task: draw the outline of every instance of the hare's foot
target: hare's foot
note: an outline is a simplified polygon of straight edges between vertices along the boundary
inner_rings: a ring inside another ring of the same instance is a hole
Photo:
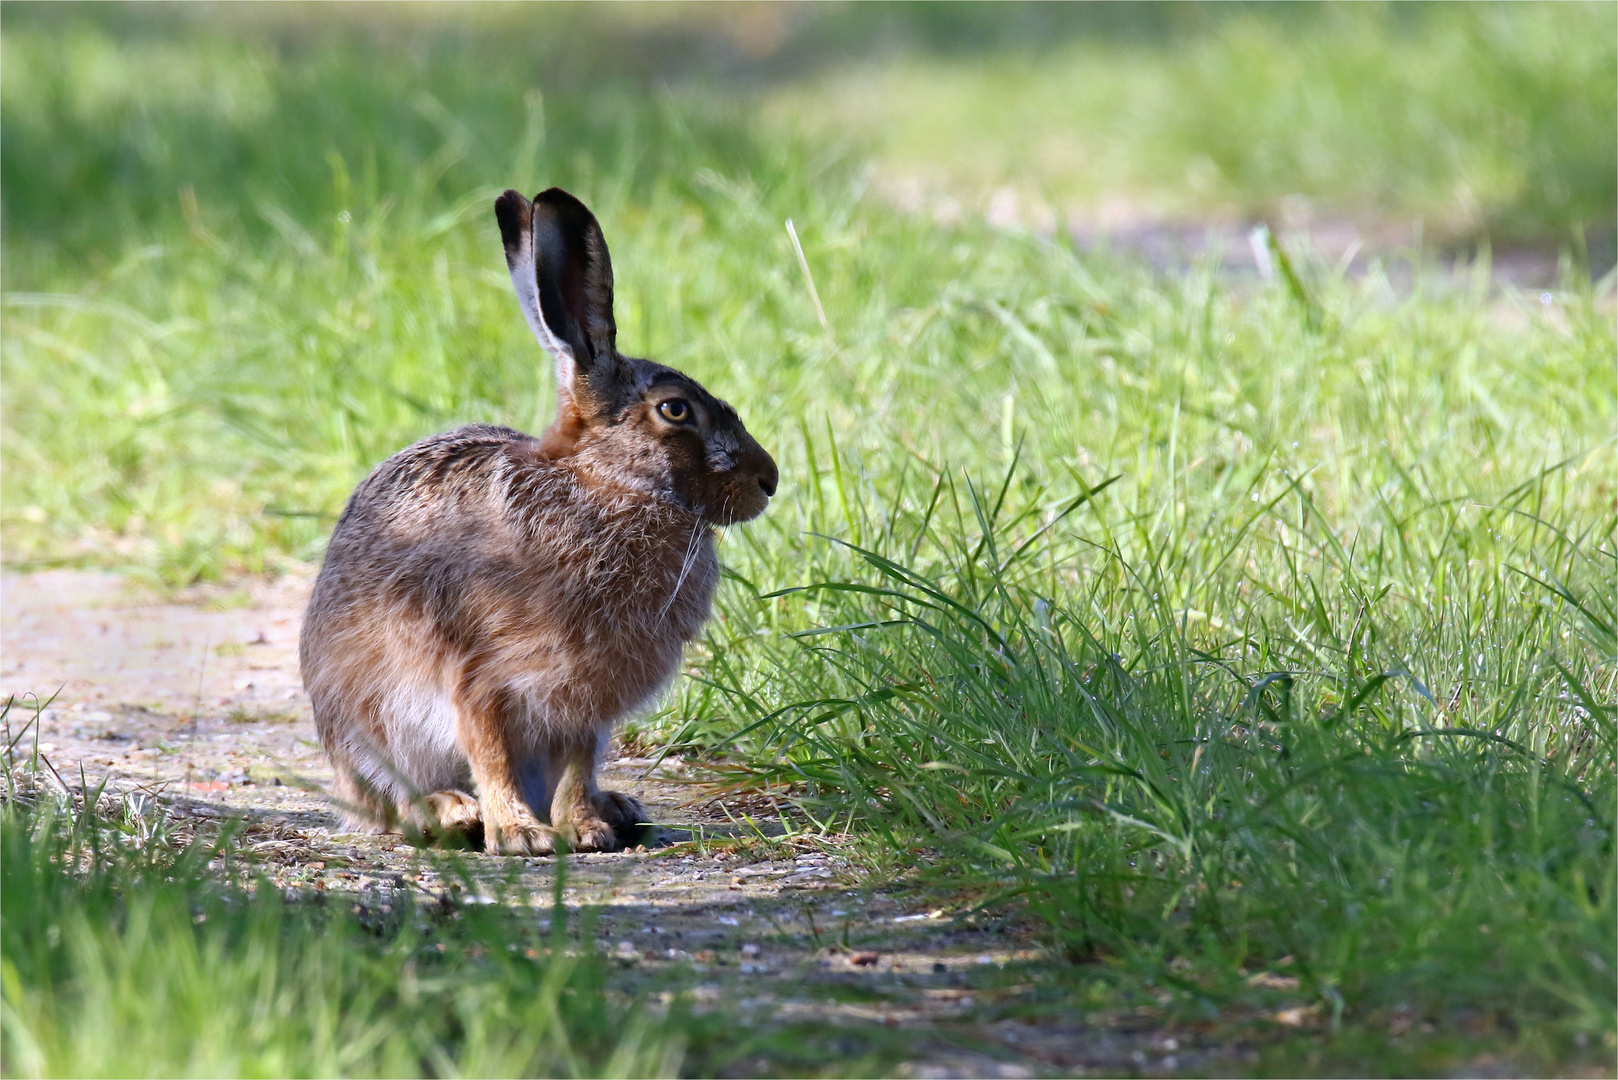
[[[585,805],[571,807],[573,812],[557,824],[557,829],[570,839],[574,850],[590,852],[614,851],[639,841],[646,828],[647,812],[641,803],[631,796],[619,792],[599,791],[592,794]]]
[[[553,854],[556,846],[556,832],[551,828],[541,824],[529,814],[512,814],[505,821],[497,822],[489,817],[484,817],[485,850],[490,854],[529,856]]]
[[[468,829],[482,823],[481,808],[476,798],[465,792],[450,790],[441,790],[428,794],[423,801],[441,829]]]
[[[626,793],[601,790],[596,792],[593,801],[598,815],[612,827],[618,839],[626,847],[639,842],[650,829],[650,817],[644,805],[636,798]]]
[[[592,814],[577,817],[558,827],[558,831],[567,837],[573,850],[583,852],[605,852],[617,850],[620,845],[617,835],[611,825],[601,818]]]
[[[439,790],[411,799],[401,799],[397,807],[397,817],[403,824],[403,832],[412,843],[423,844],[450,841],[454,847],[463,844],[482,845],[482,817],[479,804],[475,797],[457,790]]]
[[[419,829],[427,836],[436,837],[449,833],[468,833],[482,826],[482,812],[478,800],[468,793],[455,790],[441,790],[428,793],[414,808],[414,819]]]

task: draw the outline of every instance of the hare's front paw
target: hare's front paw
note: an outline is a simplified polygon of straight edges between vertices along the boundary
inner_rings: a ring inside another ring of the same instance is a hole
[[[647,810],[639,800],[625,793],[604,790],[596,793],[595,802],[597,812],[603,820],[607,822],[626,845],[636,842],[635,838],[643,832],[650,820]]]
[[[606,821],[598,817],[588,817],[571,822],[566,830],[569,836],[573,850],[584,852],[604,852],[617,850],[619,846],[618,837],[613,827]]]
[[[489,821],[485,821],[485,847],[488,854],[521,855],[531,856],[552,854],[555,849],[555,832],[550,828],[531,819],[511,821],[497,825]]]
[[[620,792],[598,791],[591,798],[589,806],[593,813],[587,811],[562,826],[570,840],[575,851],[614,851],[639,841],[644,829],[642,823],[647,821],[647,813],[643,805],[633,797]]]

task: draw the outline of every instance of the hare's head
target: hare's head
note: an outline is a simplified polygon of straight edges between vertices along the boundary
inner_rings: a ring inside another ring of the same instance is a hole
[[[542,441],[548,456],[574,458],[596,481],[647,492],[722,526],[760,515],[776,489],[778,474],[774,461],[748,433],[735,410],[679,371],[650,361],[625,356],[616,351],[612,271],[607,247],[595,217],[577,198],[555,187],[530,200],[508,189],[494,204],[511,276],[526,319],[542,345],[556,358],[559,413]]]

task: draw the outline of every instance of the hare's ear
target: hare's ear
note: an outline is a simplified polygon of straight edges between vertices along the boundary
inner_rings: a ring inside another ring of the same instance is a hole
[[[615,353],[612,271],[608,251],[598,223],[583,203],[561,189],[553,188],[536,196],[532,203],[512,189],[498,198],[495,207],[511,277],[526,318],[540,343],[564,365],[569,362],[588,376],[612,370]]]

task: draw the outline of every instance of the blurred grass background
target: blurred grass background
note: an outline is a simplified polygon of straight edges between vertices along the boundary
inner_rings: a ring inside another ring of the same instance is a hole
[[[743,356],[780,357],[805,330],[804,290],[779,224],[795,214],[827,260],[825,289],[868,297],[860,277],[880,283],[872,319],[923,310],[955,276],[915,251],[959,243],[894,205],[976,208],[1010,190],[1031,219],[1150,221],[1277,213],[1288,198],[1366,221],[1426,222],[1441,243],[1534,243],[1610,264],[1615,144],[1613,6],[813,5],[572,7],[68,6],[8,4],[0,139],[7,343],[5,553],[14,560],[133,561],[174,581],[315,554],[324,515],[387,449],[462,418],[542,423],[547,379],[507,322],[498,266],[489,264],[488,194],[511,183],[576,188],[612,217],[636,348],[680,359],[729,352],[741,381],[727,392],[772,401],[792,383],[777,366],[740,364]],[[962,224],[987,251],[1016,249],[971,212]],[[897,252],[867,240],[877,230],[899,239]]]
[[[564,185],[594,206],[614,250],[622,346],[684,368],[735,404],[783,465],[783,492],[764,519],[727,535],[721,609],[672,702],[631,734],[709,756],[743,785],[787,792],[805,812],[861,832],[873,881],[938,852],[937,882],[1039,919],[1058,954],[1123,970],[1143,1000],[1190,1020],[1244,998],[1246,971],[1290,957],[1346,1071],[1444,1071],[1461,1059],[1380,1038],[1392,1016],[1421,1015],[1456,1046],[1500,1046],[1548,1071],[1612,1048],[1615,620],[1613,278],[1618,10],[1614,5],[65,6],[5,3],[0,31],[0,344],[3,555],[10,567],[114,564],[168,585],[313,563],[353,483],[410,440],[474,419],[539,429],[551,410],[550,374],[512,302],[489,206],[500,188]],[[1396,224],[1428,245],[1378,252],[1353,274],[1301,246],[1270,279],[1230,275],[1211,255],[1165,271],[1073,245],[1062,226],[1264,219]],[[1561,254],[1561,276],[1527,291],[1493,273],[1490,253],[1520,244]],[[784,226],[793,219],[825,321]]]
[[[350,198],[411,194],[455,201],[515,170],[591,160],[642,196],[688,138],[719,171],[796,132],[869,160],[890,182],[925,182],[970,201],[1006,183],[1053,210],[1151,216],[1270,213],[1288,195],[1316,201],[1334,213],[1423,218],[1437,238],[1566,242],[1579,225],[1610,235],[1615,208],[1614,18],[1611,4],[1435,4],[619,5],[604,13],[580,6],[276,7],[97,7],[8,4],[5,148],[7,232],[79,254],[108,251],[109,240],[138,222],[157,233],[177,222],[180,185],[190,186],[201,206],[228,212],[268,200],[300,221],[344,209]],[[333,185],[332,154],[353,173],[353,194]],[[76,211],[84,200],[101,206],[98,225]]]

